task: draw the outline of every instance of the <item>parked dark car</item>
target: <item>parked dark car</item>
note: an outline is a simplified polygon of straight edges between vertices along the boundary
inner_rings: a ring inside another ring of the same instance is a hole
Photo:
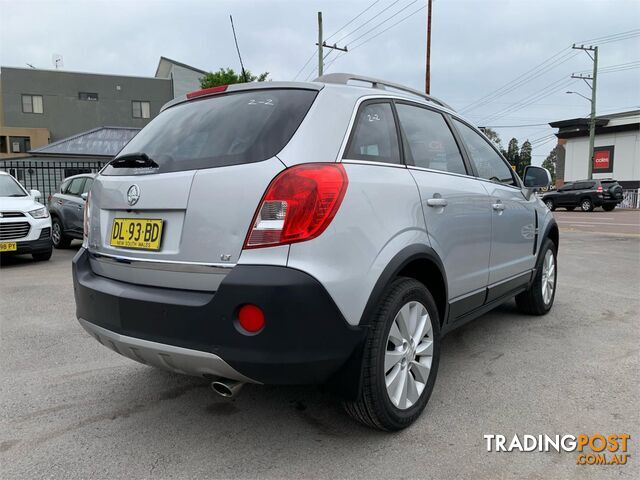
[[[581,180],[567,183],[557,190],[546,193],[542,196],[542,200],[552,212],[558,207],[565,208],[570,211],[579,208],[583,211],[588,212],[592,211],[595,207],[601,207],[606,211],[612,211],[623,199],[623,189],[617,181],[612,179],[595,179],[591,180]]]
[[[67,248],[73,239],[82,239],[83,235],[83,225],[84,207],[85,201],[82,195],[89,191],[94,180],[95,174],[82,174],[70,177],[63,181],[57,192],[51,196],[49,207],[52,223],[52,241],[55,248]]]

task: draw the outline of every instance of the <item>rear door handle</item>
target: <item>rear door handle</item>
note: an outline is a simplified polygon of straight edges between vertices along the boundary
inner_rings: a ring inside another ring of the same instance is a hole
[[[443,207],[447,206],[448,203],[446,199],[442,198],[431,198],[427,200],[427,205],[431,207]]]
[[[492,206],[493,210],[498,211],[502,211],[505,209],[505,205],[501,202],[497,202],[499,203],[493,203]]]

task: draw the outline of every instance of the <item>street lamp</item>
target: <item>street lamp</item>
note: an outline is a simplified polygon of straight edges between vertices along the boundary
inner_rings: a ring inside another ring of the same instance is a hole
[[[575,94],[585,99],[590,102],[591,106],[590,126],[589,133],[589,154],[590,156],[588,166],[588,177],[590,180],[593,176],[593,162],[595,131],[595,91],[592,86],[593,97],[589,98],[581,93],[574,91],[567,91],[566,94]]]

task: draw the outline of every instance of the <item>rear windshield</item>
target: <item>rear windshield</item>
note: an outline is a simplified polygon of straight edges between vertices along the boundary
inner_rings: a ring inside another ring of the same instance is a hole
[[[265,89],[231,93],[188,102],[169,108],[153,120],[128,143],[116,158],[135,153],[143,153],[159,166],[158,173],[216,167],[257,162],[271,158],[287,144],[306,115],[317,94],[316,90],[290,89]],[[108,175],[125,174],[124,169],[108,166],[102,173]]]

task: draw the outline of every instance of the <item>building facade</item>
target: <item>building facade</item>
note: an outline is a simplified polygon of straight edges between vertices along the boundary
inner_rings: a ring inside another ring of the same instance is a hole
[[[200,80],[207,72],[174,60],[165,57],[161,57],[154,77],[158,78],[171,79],[174,98],[182,96],[189,92],[200,89]]]
[[[614,178],[626,189],[640,189],[640,109],[613,114],[596,116],[596,124],[593,161],[593,178]],[[584,179],[588,179],[589,153],[589,118],[579,118],[574,119],[551,122],[550,126],[558,129],[556,135],[558,139],[558,155],[556,167],[557,177],[556,186],[560,186],[566,182]]]
[[[28,137],[28,150],[42,146],[42,136],[48,130],[48,142],[54,142],[87,130],[107,125],[136,128],[142,128],[158,113],[163,104],[173,99],[173,88],[171,79],[151,77],[140,77],[70,72],[66,71],[0,67],[0,138],[7,138],[0,147],[3,156],[14,156],[25,152],[16,150],[10,137],[22,137],[23,146]],[[10,129],[24,129],[17,133]]]

